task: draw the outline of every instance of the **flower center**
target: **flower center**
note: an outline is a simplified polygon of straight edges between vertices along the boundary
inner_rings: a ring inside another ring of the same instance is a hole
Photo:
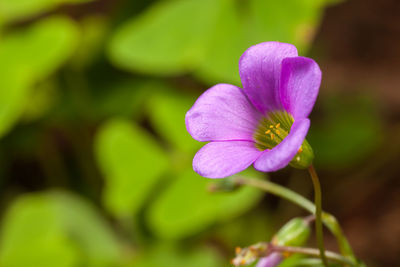
[[[294,121],[293,117],[288,113],[284,111],[276,111],[274,112],[269,112],[266,116],[261,119],[257,128],[253,136],[255,143],[256,148],[262,151],[268,149],[272,149],[288,136],[292,125]],[[304,140],[297,153],[294,157],[290,163],[290,165],[296,168],[304,169],[311,165],[314,155],[312,149],[307,140]]]
[[[262,151],[273,148],[281,142],[289,133],[294,120],[292,116],[286,112],[282,111],[277,111],[275,112],[271,112],[265,117],[261,119],[253,137],[255,141],[256,148]]]

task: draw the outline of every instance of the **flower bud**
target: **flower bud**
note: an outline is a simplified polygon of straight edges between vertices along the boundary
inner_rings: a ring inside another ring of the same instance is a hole
[[[289,164],[293,167],[299,169],[305,169],[309,167],[312,163],[314,158],[314,154],[312,148],[309,143],[305,139],[297,153]]]
[[[306,242],[310,235],[311,229],[310,230],[309,220],[302,218],[294,218],[285,224],[272,239],[272,244],[280,246],[301,246]]]
[[[256,266],[257,267],[274,267],[279,265],[283,259],[282,255],[279,253],[273,253],[268,256],[260,259]]]

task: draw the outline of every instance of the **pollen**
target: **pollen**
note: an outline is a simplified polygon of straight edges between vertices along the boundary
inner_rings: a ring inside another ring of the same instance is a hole
[[[294,120],[289,113],[283,112],[278,111],[276,112],[271,112],[261,119],[258,126],[255,130],[253,137],[255,141],[256,148],[262,151],[273,148],[277,145],[288,136],[289,133]]]
[[[300,153],[304,150],[303,149],[301,145],[298,151],[298,153]]]

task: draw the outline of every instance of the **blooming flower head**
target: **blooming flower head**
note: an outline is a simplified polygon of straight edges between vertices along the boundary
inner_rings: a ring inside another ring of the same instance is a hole
[[[239,72],[242,83],[243,89],[227,84],[218,84],[210,88],[200,96],[191,109],[187,112],[185,120],[187,129],[193,138],[199,141],[210,142],[198,151],[193,160],[193,167],[196,172],[203,176],[211,178],[221,178],[232,175],[241,171],[253,164],[258,171],[269,172],[279,170],[289,164],[298,168],[307,168],[313,160],[313,151],[305,139],[310,125],[309,115],[316,100],[321,80],[321,72],[316,62],[309,58],[298,56],[297,49],[291,44],[275,42],[265,42],[251,47],[244,52],[239,61]]]

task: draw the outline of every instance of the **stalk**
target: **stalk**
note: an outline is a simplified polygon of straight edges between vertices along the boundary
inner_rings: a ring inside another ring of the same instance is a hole
[[[247,185],[255,187],[260,189],[266,192],[287,200],[301,207],[310,213],[315,214],[316,208],[314,204],[310,201],[299,194],[287,188],[269,181],[252,178],[249,178],[240,176],[236,176],[235,183],[242,185]],[[336,218],[331,214],[322,211],[322,221],[324,225],[328,228],[335,237],[337,241],[341,254],[350,259],[357,267],[357,261],[351,248],[350,244],[347,239],[344,235],[342,230]]]

